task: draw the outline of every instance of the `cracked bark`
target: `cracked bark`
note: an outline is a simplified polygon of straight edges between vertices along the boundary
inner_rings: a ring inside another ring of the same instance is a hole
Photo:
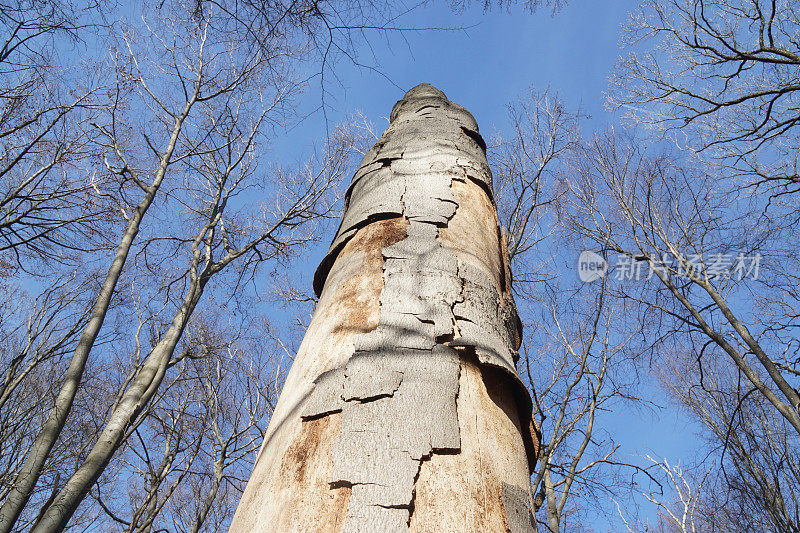
[[[530,399],[515,370],[521,329],[508,283],[511,279],[494,203],[484,144],[473,116],[430,85],[422,84],[409,91],[392,109],[390,127],[366,155],[347,192],[345,214],[328,253],[315,274],[314,287],[321,300],[290,371],[253,472],[231,526],[231,531],[533,531],[529,480],[538,441],[532,430]]]

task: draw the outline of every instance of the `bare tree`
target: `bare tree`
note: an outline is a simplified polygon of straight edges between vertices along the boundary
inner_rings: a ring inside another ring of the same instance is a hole
[[[234,328],[220,329],[218,324],[201,321],[188,335],[191,355],[181,361],[138,426],[134,429],[119,452],[119,458],[103,475],[104,480],[92,489],[91,495],[102,511],[102,516],[95,520],[106,527],[128,531],[145,531],[163,529],[186,531],[218,530],[224,528],[240,495],[259,446],[277,394],[275,360],[256,354],[264,348],[255,344],[264,342],[260,336],[250,339]]]
[[[507,247],[514,274],[514,290],[526,329],[520,364],[534,400],[534,417],[541,432],[542,442],[538,452],[537,469],[532,478],[534,505],[541,525],[554,532],[576,528],[590,508],[610,494],[616,496],[624,488],[616,484],[614,472],[621,467],[636,467],[619,459],[619,445],[604,427],[603,412],[636,400],[634,363],[628,346],[632,334],[614,327],[627,310],[624,302],[607,295],[606,279],[596,284],[580,284],[571,265],[566,271],[554,249],[573,250],[576,258],[583,242],[572,239],[564,224],[562,201],[566,200],[563,176],[571,171],[573,162],[582,145],[581,130],[583,113],[569,110],[554,91],[530,90],[509,106],[510,133],[500,136],[490,151],[498,197],[498,210],[506,232]]]
[[[800,399],[798,392],[798,256],[793,241],[797,228],[798,156],[798,70],[800,51],[796,37],[800,22],[795,2],[753,0],[745,2],[676,0],[668,2],[649,2],[631,19],[627,34],[636,51],[620,62],[612,93],[611,105],[623,107],[634,122],[651,124],[694,153],[691,162],[675,157],[647,157],[626,147],[615,151],[606,144],[602,158],[612,162],[591,177],[613,176],[600,187],[586,186],[582,205],[594,193],[616,205],[616,216],[601,219],[595,210],[596,241],[655,266],[668,256],[674,267],[654,269],[661,288],[636,295],[651,310],[650,319],[659,321],[655,331],[675,338],[674,348],[697,362],[696,373],[688,375],[671,367],[664,382],[675,398],[709,431],[704,435],[721,469],[713,472],[714,486],[700,504],[712,531],[716,520],[719,529],[796,531],[797,521],[795,449],[798,443]],[[742,267],[745,257],[761,259],[761,268],[752,264]],[[610,234],[625,234],[624,243]]]
[[[701,379],[697,374],[684,372],[686,365],[691,364],[692,356],[664,362],[661,379],[665,387],[708,431],[705,438],[712,455],[705,462],[714,462],[717,466],[698,501],[697,517],[703,531],[752,531],[759,530],[798,532],[800,471],[795,451],[798,442],[792,429],[737,371],[725,364],[725,355],[716,350],[708,350]]]
[[[517,374],[515,355],[520,333],[510,289],[510,280],[492,193],[484,144],[472,115],[428,83],[410,89],[392,110],[390,126],[362,161],[347,194],[345,214],[332,246],[315,274],[315,291],[320,297],[313,318],[287,377],[254,469],[231,526],[232,531],[345,529],[350,530],[461,530],[464,526],[529,531],[532,525],[529,473],[535,458],[535,436],[531,434],[530,402]]]
[[[532,322],[537,333],[527,338],[524,363],[534,396],[534,413],[542,432],[542,443],[539,449],[538,466],[531,481],[536,495],[534,505],[547,518],[541,521],[549,531],[556,532],[575,527],[591,503],[598,500],[600,494],[617,494],[613,473],[608,471],[624,465],[617,456],[620,446],[604,427],[602,414],[630,399],[628,368],[630,361],[624,349],[632,334],[616,331],[612,324],[619,319],[621,309],[614,309],[614,304],[605,300],[605,281],[595,292],[576,295],[574,301],[548,305],[546,320]]]
[[[515,262],[515,279],[518,293],[542,278],[536,275],[536,267],[527,263],[535,263],[542,256],[539,245],[553,233],[558,214],[560,197],[563,192],[558,177],[580,143],[583,113],[569,110],[553,90],[540,91],[532,87],[509,106],[510,134],[500,134],[489,151],[489,160],[494,170],[498,202],[498,211],[505,229],[509,258]]]
[[[89,15],[103,12],[98,6],[53,2],[26,2],[14,0],[0,5],[0,25],[4,30],[5,39],[0,50],[0,139],[4,140],[0,158],[0,254],[5,262],[18,268],[25,266],[29,274],[37,272],[33,265],[43,258],[53,261],[64,261],[63,253],[93,249],[92,236],[96,237],[101,229],[99,223],[109,207],[93,194],[91,173],[87,173],[86,160],[90,153],[89,140],[80,127],[96,113],[99,87],[97,79],[66,74],[79,63],[69,57],[65,44],[77,46],[82,36],[97,34],[97,23]]]
[[[4,436],[0,531],[23,530],[49,531],[111,523],[128,530],[149,530],[168,519],[198,530],[227,522],[239,466],[253,448],[252,426],[244,439],[231,402],[202,417],[171,396],[187,381],[196,381],[215,403],[212,373],[202,379],[189,370],[202,364],[186,336],[197,328],[191,317],[229,311],[237,323],[247,294],[260,291],[259,272],[292,259],[318,237],[317,224],[331,216],[338,197],[337,184],[359,135],[349,127],[329,128],[325,145],[296,167],[266,155],[271,136],[294,120],[294,100],[309,83],[306,66],[311,65],[325,93],[333,62],[342,57],[361,65],[355,49],[370,34],[403,31],[392,22],[399,11],[389,4],[366,2],[284,2],[170,1],[145,6],[132,19],[116,22],[114,7],[44,2],[4,4],[0,9],[9,36],[2,53],[4,111],[0,119],[0,133],[6,141],[0,169],[0,248],[3,271],[23,285],[30,279],[65,276],[62,283],[46,289],[31,314],[16,313],[14,324],[4,323],[3,337],[13,341],[3,353]],[[116,473],[135,470],[147,479],[125,507],[109,496]],[[103,45],[59,61],[67,42],[78,41],[88,27]],[[216,446],[213,462],[204,455],[203,443]],[[203,467],[205,476],[190,475],[192,467]],[[269,198],[258,205],[252,191]],[[229,375],[247,375],[245,367]]]
[[[647,2],[630,21],[626,33],[628,41],[637,49],[621,62],[615,76],[611,104],[626,109],[632,119],[683,134],[674,136],[679,144],[704,152],[737,178],[737,182],[753,191],[772,194],[779,206],[782,195],[799,191],[798,156],[800,143],[797,101],[800,89],[800,49],[796,37],[800,16],[797,5],[789,0],[749,0],[742,2],[723,0],[671,0],[667,2]]]
[[[658,491],[643,492],[642,496],[655,507],[658,513],[658,523],[655,528],[647,523],[634,523],[626,517],[619,503],[615,501],[619,515],[629,533],[635,533],[639,531],[653,531],[666,532],[693,533],[706,530],[700,518],[700,500],[704,492],[705,477],[697,483],[678,465],[673,465],[665,458],[659,461],[648,455],[644,455],[648,462],[658,470],[657,476],[663,480],[658,486]]]
[[[679,156],[664,153],[651,156],[636,141],[612,132],[595,138],[580,159],[570,183],[570,226],[573,232],[588,239],[595,248],[615,256],[611,273],[618,281],[612,292],[640,308],[628,320],[642,331],[638,349],[661,361],[687,351],[696,362],[691,379],[710,395],[690,400],[679,392],[685,380],[670,387],[692,409],[701,404],[715,406],[714,423],[721,432],[713,433],[712,441],[727,448],[735,447],[734,426],[739,423],[736,413],[757,409],[758,430],[751,431],[752,436],[764,430],[790,448],[796,446],[798,435],[797,346],[796,252],[785,220],[763,217],[763,208],[769,198],[743,197],[716,187],[716,177],[700,168],[684,166]],[[749,471],[748,476],[754,490],[741,492],[751,507],[772,514],[768,507],[760,504],[761,495],[776,494],[776,481]],[[752,443],[739,447],[741,461],[749,461],[757,471],[770,472],[773,453],[754,453],[761,446]],[[717,376],[735,376],[736,387],[712,385],[708,369],[714,366]],[[737,400],[732,408],[725,390]]]

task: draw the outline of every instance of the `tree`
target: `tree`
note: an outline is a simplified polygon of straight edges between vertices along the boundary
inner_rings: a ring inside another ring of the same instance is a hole
[[[725,361],[724,354],[710,350],[703,368],[702,383],[696,374],[680,371],[689,361],[666,362],[663,366],[662,381],[666,389],[704,425],[708,432],[705,438],[712,456],[705,462],[715,462],[722,467],[713,469],[704,491],[697,499],[697,517],[704,531],[753,531],[757,530],[798,531],[800,471],[794,450],[797,440],[793,436],[794,432],[765,399],[757,394]]]
[[[796,103],[799,87],[800,48],[795,40],[800,14],[795,3],[783,0],[749,0],[745,2],[694,0],[671,0],[667,2],[647,2],[632,20],[625,35],[629,43],[641,49],[621,61],[614,79],[612,105],[625,108],[631,119],[674,132],[683,131],[676,139],[680,144],[705,153],[735,178],[738,185],[756,193],[771,195],[778,209],[783,195],[797,192],[800,181],[797,162],[799,124]]]
[[[555,250],[570,250],[577,257],[585,243],[572,237],[565,213],[569,196],[564,184],[584,141],[581,134],[584,113],[569,110],[553,90],[538,91],[532,88],[509,106],[510,131],[499,138],[489,152],[502,224],[506,230],[508,253],[514,276],[513,290],[525,327],[520,366],[534,401],[534,417],[542,437],[532,484],[539,524],[552,532],[578,528],[590,509],[605,507],[608,496],[617,497],[627,488],[619,479],[621,471],[639,467],[620,458],[621,443],[605,428],[604,413],[619,408],[635,408],[641,404],[636,391],[635,356],[630,349],[632,333],[617,326],[630,310],[626,302],[609,295],[608,279],[589,285],[578,280],[571,260],[566,268]]]
[[[570,183],[571,209],[569,227],[605,253],[617,254],[613,275],[618,281],[613,292],[639,308],[630,326],[643,330],[636,350],[650,354],[654,361],[666,361],[677,356],[695,361],[695,376],[684,377],[668,387],[711,431],[712,449],[726,449],[755,470],[746,472],[750,490],[736,492],[748,500],[749,511],[775,515],[776,501],[755,494],[776,494],[778,482],[756,472],[775,470],[769,463],[782,456],[783,444],[792,449],[798,440],[796,361],[791,355],[796,342],[796,300],[793,277],[797,256],[784,220],[762,217],[766,199],[756,203],[752,196],[741,197],[717,187],[717,178],[707,169],[684,165],[679,155],[664,153],[650,156],[635,140],[612,132],[597,137],[581,157],[579,169]],[[755,417],[749,422],[754,441],[732,439],[740,415]],[[760,430],[774,437],[774,444],[758,443]],[[699,385],[690,391],[680,392],[689,382]],[[678,380],[676,370],[669,375]]]
[[[612,105],[624,107],[633,121],[654,126],[694,152],[691,162],[650,164],[651,178],[633,194],[632,182],[618,182],[614,188],[629,197],[619,204],[640,204],[626,213],[639,245],[629,252],[651,262],[654,241],[675,258],[686,276],[679,282],[668,269],[658,276],[666,290],[655,300],[652,293],[644,300],[660,313],[678,313],[669,320],[690,338],[677,348],[698,362],[699,378],[667,371],[669,391],[707,428],[710,447],[717,452],[722,470],[707,503],[706,513],[735,529],[758,528],[797,529],[793,449],[798,445],[800,397],[798,393],[797,256],[792,240],[797,228],[796,194],[798,190],[797,69],[800,59],[796,36],[799,20],[795,3],[778,1],[697,1],[649,2],[632,21],[627,37],[638,50],[622,61],[615,77]],[[760,271],[745,277],[734,269],[740,261],[725,262],[730,254],[754,255],[763,260]],[[672,298],[678,303],[676,308],[666,301]]]
[[[4,104],[0,113],[0,137],[3,141],[0,161],[0,260],[5,267],[22,268],[34,273],[37,259],[63,260],[62,253],[92,249],[91,239],[101,227],[97,225],[109,207],[92,196],[92,179],[86,177],[85,161],[90,152],[89,141],[81,128],[94,114],[100,87],[90,78],[63,79],[71,61],[64,52],[62,43],[77,42],[82,33],[95,30],[89,12],[101,12],[98,7],[83,6],[79,3],[41,2],[32,3],[14,0],[0,6],[0,23],[6,36],[0,51],[0,100]]]
[[[189,334],[192,356],[183,359],[159,392],[159,396],[118,453],[118,459],[103,474],[104,480],[93,488],[91,495],[102,511],[101,516],[93,518],[95,524],[130,531],[169,529],[184,531],[220,530],[226,527],[250,470],[262,438],[277,395],[275,361],[268,358],[257,359],[251,356],[259,348],[249,344],[263,340],[244,331],[221,327],[221,322],[203,320]]]
[[[317,72],[324,97],[334,62],[343,57],[360,64],[355,49],[369,34],[402,31],[390,23],[398,13],[392,5],[368,2],[236,2],[230,1],[163,2],[142,7],[141,18],[114,22],[124,12],[90,3],[17,2],[0,7],[9,37],[2,54],[4,109],[0,129],[4,140],[0,233],[4,292],[22,294],[23,285],[37,304],[32,313],[9,310],[14,322],[4,322],[2,335],[11,342],[3,353],[4,437],[0,530],[61,530],[71,524],[115,523],[129,529],[152,527],[183,493],[184,509],[193,507],[182,490],[198,478],[179,474],[199,462],[190,453],[201,437],[178,439],[190,416],[170,394],[185,379],[197,346],[185,341],[201,318],[225,310],[241,322],[245,301],[259,298],[258,274],[291,258],[318,237],[316,226],[330,216],[338,198],[337,183],[359,138],[353,128],[328,125],[326,144],[295,168],[266,152],[270,139],[295,119],[292,106],[312,78],[298,73]],[[166,442],[160,461],[146,464],[147,485],[130,503],[131,513],[106,505],[105,490],[114,485],[110,472],[125,472],[118,457],[130,457],[146,433]],[[227,523],[219,491],[235,485],[214,471],[205,497],[198,488],[197,528],[219,509],[218,522]],[[261,189],[273,200],[256,206],[246,194]],[[86,31],[99,46],[80,47]],[[62,276],[63,283],[47,287],[39,281]],[[69,43],[76,43],[79,53],[70,55]]]
[[[695,485],[694,480],[689,477],[679,465],[672,465],[666,458],[658,461],[646,454],[645,458],[651,465],[657,467],[659,476],[664,482],[658,482],[658,491],[645,492],[641,494],[659,511],[657,530],[647,524],[636,523],[632,524],[625,516],[619,505],[615,500],[618,512],[629,533],[635,533],[639,531],[649,531],[691,533],[707,530],[702,527],[698,529],[698,522],[702,524],[700,517],[699,503],[702,496],[705,478]],[[712,522],[708,524],[712,531],[715,524]],[[665,485],[667,488],[666,495],[664,489]]]
[[[390,126],[364,158],[346,195],[346,209],[339,231],[315,275],[315,290],[321,299],[287,378],[253,472],[231,527],[232,531],[252,531],[343,528],[349,530],[462,530],[466,527],[528,531],[533,529],[529,476],[535,457],[536,440],[530,416],[530,400],[516,372],[515,358],[520,332],[511,292],[507,260],[495,211],[483,143],[472,115],[427,83],[411,89],[392,109]]]
[[[599,493],[617,494],[617,488],[608,470],[624,465],[617,456],[620,445],[603,426],[602,413],[630,398],[626,383],[630,378],[620,372],[627,360],[625,347],[631,336],[614,330],[613,323],[618,320],[624,308],[617,302],[617,308],[606,300],[604,280],[595,293],[581,294],[568,301],[550,304],[544,320],[536,324],[537,334],[527,338],[524,364],[534,397],[534,415],[542,432],[542,444],[539,449],[537,470],[532,477],[535,510],[544,514],[547,531],[556,532],[576,527],[589,502],[598,500]]]

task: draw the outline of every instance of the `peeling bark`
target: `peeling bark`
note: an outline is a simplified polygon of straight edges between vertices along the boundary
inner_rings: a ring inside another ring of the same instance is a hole
[[[522,330],[509,285],[511,279],[494,202],[484,144],[473,116],[430,85],[422,84],[409,91],[392,109],[390,126],[365,157],[347,192],[345,214],[328,253],[315,274],[314,285],[320,301],[289,375],[252,475],[230,531],[301,531],[330,530],[353,532],[428,530],[533,530],[529,477],[538,442],[531,430],[531,401],[515,370]],[[314,479],[288,476],[286,465],[312,428],[333,416],[339,423],[335,435],[329,430],[303,465],[313,463]],[[344,320],[339,311],[344,307],[360,310]],[[346,506],[333,493],[347,490]]]

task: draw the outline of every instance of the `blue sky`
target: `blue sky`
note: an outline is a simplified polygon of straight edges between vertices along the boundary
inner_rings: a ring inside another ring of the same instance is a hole
[[[332,80],[325,86],[333,98],[328,99],[329,117],[335,118],[336,111],[344,115],[357,108],[373,120],[387,115],[393,102],[401,97],[407,89],[421,82],[431,83],[444,91],[450,99],[466,107],[476,116],[484,135],[505,124],[505,105],[531,85],[541,88],[549,86],[560,92],[566,103],[575,106],[580,105],[598,120],[607,120],[603,107],[603,94],[607,85],[607,76],[621,51],[618,44],[619,26],[636,3],[630,0],[614,0],[605,2],[574,1],[554,17],[545,10],[532,14],[518,8],[483,11],[479,5],[457,16],[443,4],[419,8],[399,23],[424,27],[462,27],[452,31],[421,31],[385,40],[373,39],[374,60],[368,51],[362,52],[360,60],[378,65],[383,75],[343,62],[336,66],[340,84]],[[319,92],[318,81],[312,91]]]

